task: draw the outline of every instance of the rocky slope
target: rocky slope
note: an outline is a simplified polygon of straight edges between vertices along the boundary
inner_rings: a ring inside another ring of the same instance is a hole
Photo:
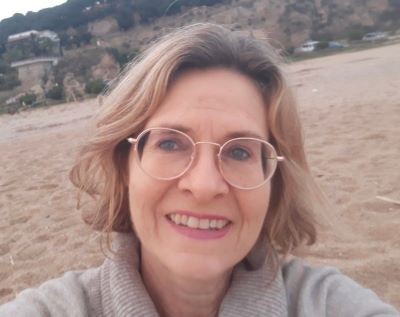
[[[105,45],[118,46],[124,43],[136,47],[141,47],[161,34],[166,33],[171,29],[184,25],[197,22],[213,22],[227,25],[233,29],[250,32],[257,36],[272,38],[276,45],[288,48],[295,47],[301,43],[312,38],[326,39],[345,38],[355,32],[363,33],[374,30],[393,30],[400,27],[400,1],[396,0],[234,0],[227,4],[221,4],[210,7],[197,7],[184,10],[178,15],[161,17],[151,23],[140,25],[126,32],[117,32],[115,26],[115,22],[111,17],[92,23],[88,30],[102,40]],[[135,20],[140,20],[140,16],[135,16]]]

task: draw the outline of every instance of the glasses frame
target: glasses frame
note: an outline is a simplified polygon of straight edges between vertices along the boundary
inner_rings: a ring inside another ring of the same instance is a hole
[[[165,130],[174,132],[182,135],[189,139],[193,146],[193,152],[191,155],[190,160],[186,168],[179,174],[175,176],[167,178],[157,177],[152,175],[143,168],[138,155],[136,155],[136,159],[138,163],[141,170],[147,175],[155,179],[167,181],[177,179],[184,175],[191,167],[196,156],[197,152],[196,145],[201,144],[209,144],[215,146],[219,148],[217,155],[218,159],[218,168],[220,173],[226,182],[232,186],[239,189],[246,190],[250,190],[258,188],[262,186],[270,180],[273,176],[279,163],[286,159],[282,156],[278,156],[275,149],[273,145],[266,141],[262,139],[250,137],[240,137],[231,139],[223,143],[222,145],[218,143],[206,141],[201,141],[195,142],[190,136],[183,132],[175,129],[170,128],[158,127],[152,127],[144,130],[135,138],[129,137],[125,140],[134,146],[134,150],[138,153],[138,142],[144,135],[150,131],[155,130]],[[263,143],[272,150],[271,152],[273,156],[267,158],[275,160],[275,163],[270,176],[264,180],[261,184],[255,186],[249,187],[242,187],[232,183],[228,180],[224,173],[222,166],[222,161],[221,154],[224,147],[228,144],[238,140],[252,140],[259,141]]]

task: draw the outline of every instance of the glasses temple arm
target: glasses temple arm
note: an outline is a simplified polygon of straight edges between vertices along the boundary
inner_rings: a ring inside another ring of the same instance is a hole
[[[129,143],[134,144],[138,141],[136,140],[138,139],[130,137],[126,139]]]

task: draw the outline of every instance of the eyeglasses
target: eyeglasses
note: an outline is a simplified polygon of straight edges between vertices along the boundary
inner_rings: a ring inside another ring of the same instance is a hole
[[[263,185],[272,177],[277,167],[277,163],[284,160],[284,157],[278,156],[273,146],[264,140],[250,137],[240,137],[229,140],[222,145],[212,142],[194,142],[192,138],[186,134],[178,130],[167,128],[149,128],[140,133],[137,138],[128,137],[127,141],[135,146],[137,160],[141,169],[148,175],[159,180],[172,180],[180,177],[188,171],[192,164],[196,155],[196,145],[207,144],[220,148],[217,154],[220,173],[227,182],[234,187],[241,189],[254,189]]]

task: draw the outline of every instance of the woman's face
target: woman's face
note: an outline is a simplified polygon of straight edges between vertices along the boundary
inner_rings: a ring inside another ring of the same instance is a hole
[[[267,211],[270,193],[270,182],[254,190],[242,190],[233,187],[226,182],[218,169],[217,148],[209,144],[198,144],[195,158],[189,170],[180,178],[168,181],[153,179],[141,170],[135,157],[136,153],[132,147],[129,160],[129,188],[130,210],[134,228],[141,242],[141,250],[143,258],[162,266],[172,273],[184,277],[207,279],[219,276],[227,272],[246,256],[257,240]],[[255,84],[245,76],[227,69],[191,70],[177,79],[159,108],[147,123],[146,128],[157,127],[166,127],[184,130],[195,142],[204,141],[223,143],[234,136],[257,136],[263,139],[268,139],[266,121],[266,115],[262,97]],[[193,229],[172,222],[177,217],[192,217],[191,222],[211,224],[213,220],[224,228],[220,229]]]

